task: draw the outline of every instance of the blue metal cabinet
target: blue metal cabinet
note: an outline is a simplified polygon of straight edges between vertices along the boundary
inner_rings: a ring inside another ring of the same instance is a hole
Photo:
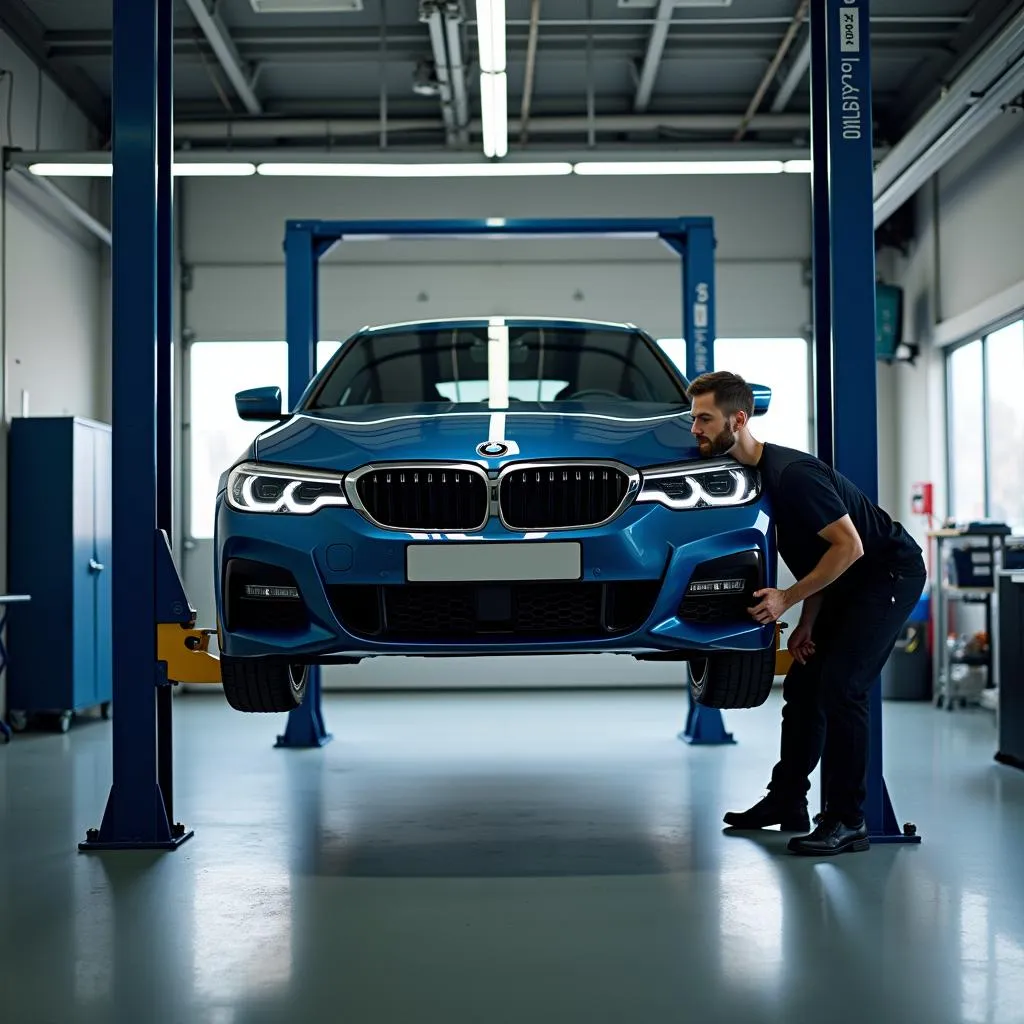
[[[98,706],[107,713],[112,694],[111,627],[111,429],[106,424],[71,417],[14,419],[9,432],[8,517],[8,588],[31,596],[30,603],[11,607],[8,619],[8,707],[14,728],[22,727],[30,714],[57,713],[62,730],[67,728],[74,712]]]

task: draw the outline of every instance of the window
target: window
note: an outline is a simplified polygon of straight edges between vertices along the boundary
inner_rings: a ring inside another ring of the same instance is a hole
[[[687,401],[681,388],[643,335],[625,330],[570,326],[520,326],[514,322],[507,324],[418,329],[403,328],[361,336],[331,365],[311,405],[319,409],[391,403],[466,403],[478,405],[491,400],[554,401],[581,398],[675,404]]]
[[[213,537],[215,499],[219,477],[268,424],[245,422],[238,417],[234,401],[235,392],[253,387],[276,385],[281,388],[283,407],[287,408],[287,344],[282,341],[267,342],[195,342],[189,348],[189,532],[192,538],[208,539]],[[321,341],[317,347],[317,367],[323,366],[338,347],[338,341]]]
[[[1016,530],[1024,527],[1024,414],[1024,322],[1019,321],[987,337],[986,342],[987,433],[989,445],[989,516],[1007,523]]]
[[[811,437],[809,344],[804,338],[720,338],[715,340],[714,365],[716,369],[736,372],[749,382],[772,388],[772,397],[768,413],[754,421],[752,429],[757,438],[806,451],[810,451]],[[686,348],[684,339],[659,339],[659,346],[685,376],[686,372]]]
[[[951,512],[958,522],[984,517],[986,508],[985,493],[985,450],[982,377],[983,359],[983,342],[979,339],[956,348],[950,355],[948,362]]]
[[[949,514],[958,524],[978,518],[990,518],[1004,522],[1017,531],[1024,529],[1024,460],[1020,454],[1024,446],[1024,321],[1019,320],[1002,329],[954,348],[947,355]]]

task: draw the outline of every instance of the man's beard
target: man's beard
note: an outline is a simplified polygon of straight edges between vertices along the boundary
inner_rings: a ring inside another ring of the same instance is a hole
[[[736,443],[736,434],[727,427],[715,437],[702,439],[700,446],[700,453],[702,457],[713,458],[721,456],[729,452]]]

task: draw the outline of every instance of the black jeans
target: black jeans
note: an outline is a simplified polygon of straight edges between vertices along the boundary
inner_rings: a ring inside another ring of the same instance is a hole
[[[827,763],[827,777],[822,779],[825,813],[854,826],[863,818],[870,735],[869,710],[870,692],[924,588],[925,570],[922,559],[920,571],[895,572],[827,592],[812,631],[816,652],[804,665],[795,662],[785,678],[780,759],[773,771],[769,792],[786,802],[801,804],[806,801],[811,774],[823,756]]]

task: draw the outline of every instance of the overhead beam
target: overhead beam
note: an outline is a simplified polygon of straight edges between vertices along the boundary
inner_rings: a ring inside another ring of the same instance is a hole
[[[741,141],[746,132],[768,89],[775,78],[785,56],[801,28],[808,10],[809,0],[800,0],[792,20],[758,86],[751,100],[734,137],[734,141]]]
[[[643,113],[649,104],[665,47],[674,11],[674,0],[659,0],[659,4],[649,39],[647,48],[634,101],[634,112]]]
[[[267,118],[258,119],[177,121],[175,125],[175,138],[179,141],[215,141],[234,142],[257,139],[315,139],[332,137],[372,135],[380,131],[380,118]],[[738,114],[626,114],[594,116],[592,122],[597,131],[620,132],[670,130],[713,133],[735,132],[738,121]],[[531,134],[587,132],[592,121],[585,115],[532,117],[530,123]],[[751,128],[768,131],[805,131],[810,125],[809,115],[800,113],[755,115],[751,122]],[[437,131],[443,124],[435,118],[389,119],[388,132]],[[479,122],[472,120],[468,123],[469,130],[479,130]],[[509,131],[520,126],[511,120]]]
[[[880,224],[914,194],[924,183],[967,145],[1024,90],[1024,11],[1021,11],[994,40],[947,89],[943,96],[899,141],[876,169],[874,175],[874,208],[876,225]]]
[[[790,101],[796,90],[807,74],[809,69],[811,56],[811,43],[809,34],[789,68],[771,104],[770,110],[774,113],[782,113]]]
[[[80,110],[93,126],[105,135],[109,135],[110,117],[109,105],[93,81],[77,68],[59,66],[50,58],[45,27],[22,0],[1,0],[0,5],[0,26],[54,82]]]
[[[210,13],[206,6],[205,0],[185,0],[186,4],[209,43],[236,93],[250,114],[259,114],[263,112],[262,104],[255,93],[236,47],[218,13]]]
[[[82,205],[47,178],[30,173],[25,165],[14,165],[12,169],[19,181],[44,194],[59,205],[66,213],[97,238],[109,247],[113,241],[110,229],[86,210]]]

